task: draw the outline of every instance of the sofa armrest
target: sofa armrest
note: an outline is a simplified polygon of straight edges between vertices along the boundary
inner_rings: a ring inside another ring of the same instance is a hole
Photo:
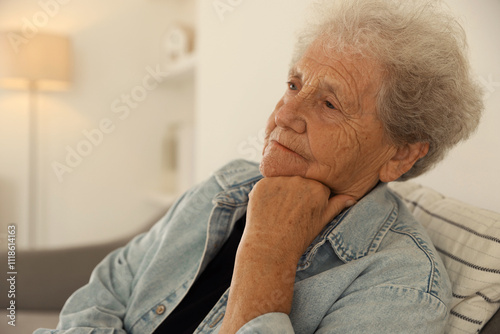
[[[16,251],[16,265],[15,298],[14,297],[16,309],[29,311],[60,311],[65,302],[73,292],[87,283],[94,268],[104,257],[112,251],[127,244],[135,235],[146,231],[168,210],[163,210],[161,215],[133,235],[107,243],[95,245],[69,248],[40,250],[22,250]],[[3,293],[0,297],[0,307],[4,309],[8,307],[10,300],[7,293]],[[0,268],[7,268],[7,252],[3,250],[0,254]]]
[[[60,310],[69,296],[77,289],[86,284],[94,267],[111,251],[125,244],[127,240],[99,245],[63,249],[32,251],[16,251],[16,261],[15,304],[17,309],[28,310]],[[6,294],[2,294],[0,304],[2,308],[7,307],[10,300]],[[7,268],[7,254],[2,252],[0,263],[0,268]]]

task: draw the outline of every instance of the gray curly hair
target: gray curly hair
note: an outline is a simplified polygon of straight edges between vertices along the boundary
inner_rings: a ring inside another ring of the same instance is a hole
[[[483,109],[482,90],[473,78],[467,56],[468,49],[464,30],[456,19],[444,7],[440,0],[359,0],[331,1],[315,1],[312,12],[305,29],[299,33],[292,61],[294,65],[318,37],[327,37],[325,48],[373,59],[385,69],[376,104],[378,116],[384,125],[386,136],[397,146],[419,142],[429,142],[429,153],[416,162],[412,169],[400,177],[400,181],[415,177],[425,172],[442,160],[450,148],[469,137],[476,130]]]

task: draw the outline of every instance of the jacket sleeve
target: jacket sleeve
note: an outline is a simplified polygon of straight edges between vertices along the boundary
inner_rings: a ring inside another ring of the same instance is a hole
[[[334,333],[400,333],[423,334],[443,334],[449,313],[446,303],[430,293],[410,287],[387,284],[388,285],[380,285],[364,290],[351,293],[337,301],[333,306],[330,313],[323,318],[316,332],[317,334]]]
[[[89,283],[74,292],[66,302],[61,312],[57,329],[53,330],[45,329],[37,329],[33,334],[126,334],[123,324],[127,308],[127,304],[133,289],[133,283],[139,271],[140,266],[145,264],[144,260],[147,254],[158,241],[164,228],[168,223],[182,200],[186,194],[173,205],[169,211],[150,231],[137,236],[125,246],[112,252],[103,259],[92,272]]]
[[[374,287],[366,290],[353,293],[338,300],[332,307],[329,314],[323,315],[318,327],[313,332],[317,334],[340,334],[351,333],[355,334],[372,333],[378,334],[393,333],[428,334],[440,334],[444,333],[449,311],[445,303],[429,293],[414,289],[400,286],[387,285]],[[237,334],[261,333],[266,334],[291,334],[296,332],[302,332],[305,328],[300,328],[301,324],[293,324],[288,315],[283,313],[267,313],[251,320],[238,330]],[[316,313],[302,316],[319,317]]]

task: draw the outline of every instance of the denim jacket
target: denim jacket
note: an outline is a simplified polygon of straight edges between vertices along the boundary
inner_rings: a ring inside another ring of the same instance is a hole
[[[417,223],[403,203],[381,183],[353,206],[340,214],[322,230],[299,260],[296,273],[291,314],[269,313],[257,317],[244,325],[237,333],[442,333],[448,316],[448,306],[451,300],[451,286],[444,267],[422,226]],[[109,254],[93,271],[89,283],[75,292],[65,304],[56,330],[39,329],[34,333],[83,334],[152,333],[180,302],[196,279],[225,242],[235,223],[246,211],[250,189],[262,178],[255,163],[239,160],[230,163],[217,172],[207,181],[184,194],[161,220],[148,232],[135,237],[129,244]],[[228,295],[226,291],[194,333],[218,333],[224,316]],[[280,297],[271,295],[269,302]]]

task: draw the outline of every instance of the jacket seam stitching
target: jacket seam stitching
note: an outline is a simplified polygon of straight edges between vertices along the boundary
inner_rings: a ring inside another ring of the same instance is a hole
[[[433,294],[428,291],[423,290],[412,287],[402,285],[392,284],[383,284],[372,288],[382,288],[386,289],[387,288],[391,288],[404,289],[424,293],[432,298],[433,298],[439,301],[445,308],[447,310],[449,309],[448,305],[439,297]]]
[[[431,267],[427,285],[427,290],[426,292],[432,295],[433,295],[431,292],[433,288],[433,285],[435,273],[436,268],[435,261],[430,255],[427,250],[423,248],[423,247],[413,235],[407,232],[399,231],[396,230],[392,228],[390,230],[395,233],[408,236],[408,237],[412,239],[412,240],[418,248],[420,248],[429,260],[430,264]]]

